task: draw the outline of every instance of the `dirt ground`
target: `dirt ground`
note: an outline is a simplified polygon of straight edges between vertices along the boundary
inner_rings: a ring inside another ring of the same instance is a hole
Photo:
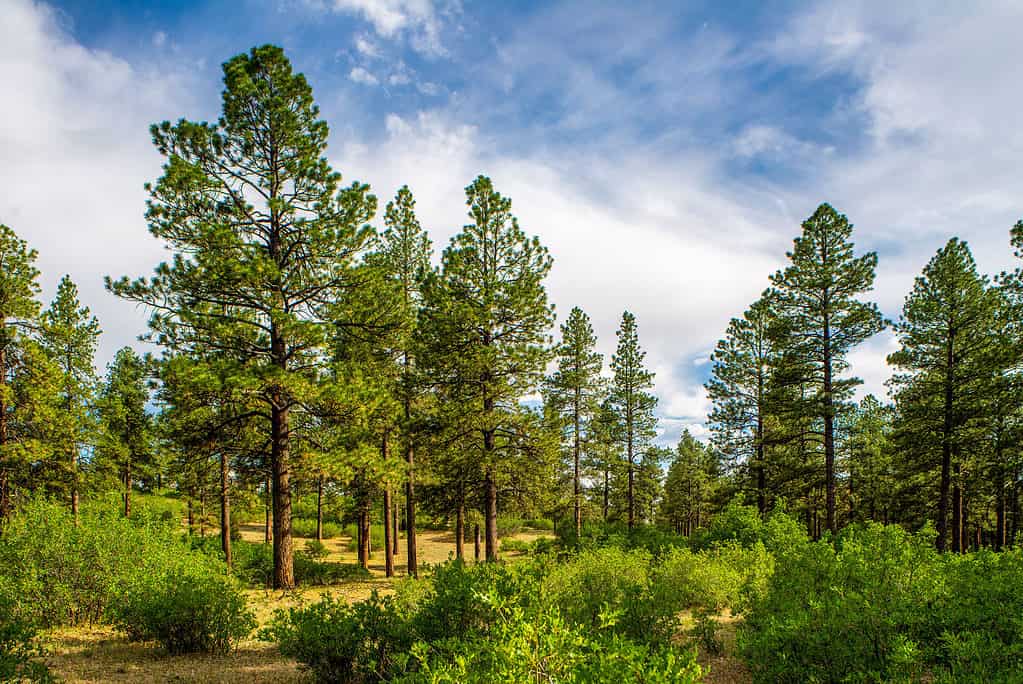
[[[97,625],[53,630],[44,637],[51,669],[61,681],[79,684],[97,684],[105,682],[212,682],[255,684],[306,682],[312,681],[295,662],[280,655],[274,645],[251,638],[242,642],[233,653],[221,656],[203,655],[168,656],[152,645],[132,643],[110,627]],[[260,626],[268,622],[275,610],[314,601],[327,592],[355,601],[367,598],[374,589],[382,593],[389,592],[392,581],[384,576],[383,553],[375,553],[370,563],[371,579],[346,582],[332,587],[301,587],[292,591],[248,590],[247,594]],[[748,672],[734,656],[735,626],[733,618],[722,617],[720,634],[725,644],[725,655],[712,658],[700,657],[700,664],[711,669],[704,681],[716,684],[744,683],[749,681]],[[420,563],[435,564],[454,556],[454,538],[450,532],[424,531],[419,536]],[[331,553],[327,560],[356,563],[355,552],[346,550],[349,538],[343,536],[323,541]],[[263,541],[263,528],[258,525],[242,526],[243,539],[256,542]],[[402,535],[399,546],[401,552],[396,560],[396,575],[403,576],[407,567],[403,560],[405,539]],[[549,533],[524,531],[513,538],[529,541]],[[308,540],[296,538],[296,545],[300,550]],[[472,543],[465,548],[470,563],[472,558]],[[504,557],[511,558],[517,554],[505,553]]]

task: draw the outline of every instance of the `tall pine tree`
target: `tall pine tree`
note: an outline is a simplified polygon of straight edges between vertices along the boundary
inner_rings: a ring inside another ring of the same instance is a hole
[[[645,352],[640,348],[635,316],[626,310],[617,334],[618,342],[616,353],[612,356],[611,367],[614,374],[610,394],[610,398],[619,423],[626,456],[628,485],[627,491],[628,525],[630,529],[636,524],[636,491],[635,487],[637,456],[645,451],[655,434],[657,421],[654,412],[657,402],[656,396],[649,392],[653,387],[654,374],[644,367]]]
[[[836,508],[836,489],[835,422],[837,411],[859,379],[840,377],[848,369],[847,355],[854,347],[884,328],[884,322],[875,304],[860,301],[859,295],[872,289],[877,261],[877,253],[870,252],[857,257],[851,240],[852,228],[846,217],[827,204],[822,204],[802,225],[802,236],[795,238],[793,250],[787,254],[791,262],[788,267],[772,276],[779,314],[784,320],[786,350],[800,371],[802,384],[809,390],[803,411],[819,420],[824,450],[826,525],[831,532],[837,531]]]
[[[442,257],[442,273],[428,279],[424,290],[425,310],[421,337],[431,379],[448,402],[447,411],[457,411],[460,430],[470,440],[465,445],[476,452],[482,477],[486,558],[492,561],[497,559],[497,470],[502,456],[515,449],[521,422],[519,401],[538,386],[549,356],[549,330],[554,314],[542,282],[551,268],[551,258],[535,236],[528,239],[511,213],[511,200],[498,194],[489,178],[481,176],[465,189],[471,222],[451,242]]]
[[[304,76],[295,73],[280,47],[262,46],[230,59],[225,65],[222,115],[215,125],[184,120],[152,126],[153,143],[167,159],[162,177],[150,189],[147,217],[151,232],[175,253],[171,262],[158,265],[154,279],[108,283],[114,293],[152,308],[152,337],[173,352],[207,349],[221,352],[237,365],[235,375],[264,406],[273,496],[274,587],[294,586],[291,521],[292,413],[317,397],[326,357],[323,350],[333,325],[325,310],[356,286],[351,267],[373,234],[368,224],[377,204],[364,183],[341,189],[341,175],[332,170],[325,157],[328,131]]]

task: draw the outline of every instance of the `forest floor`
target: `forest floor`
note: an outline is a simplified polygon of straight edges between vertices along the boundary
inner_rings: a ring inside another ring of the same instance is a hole
[[[152,644],[131,643],[120,633],[105,624],[51,630],[45,637],[49,666],[60,681],[78,684],[98,684],[104,682],[214,682],[254,684],[311,682],[296,662],[280,655],[274,645],[252,637],[240,643],[235,651],[226,655],[167,655]],[[347,581],[339,585],[302,587],[287,592],[257,589],[246,590],[260,628],[268,623],[274,611],[313,601],[328,593],[354,601],[365,599],[375,590],[384,595],[391,590],[393,580],[385,577],[382,553],[375,553],[370,563],[371,579]],[[750,681],[747,670],[735,656],[735,620],[727,616],[722,619],[719,633],[725,645],[725,655],[714,657],[700,656],[700,664],[711,669],[704,681],[713,684],[741,684]],[[454,535],[444,531],[422,531],[419,535],[420,562],[426,564],[442,563],[454,554]],[[346,535],[323,541],[331,553],[326,560],[347,563],[356,563],[356,552],[346,550],[350,540]],[[242,539],[259,543],[263,540],[263,526],[253,524],[242,526]],[[403,562],[405,539],[402,535],[399,546],[402,553],[395,560],[396,576],[404,577],[406,566]],[[529,542],[551,533],[523,531],[512,538]],[[295,545],[300,549],[309,540],[298,538]],[[466,551],[471,562],[472,546],[469,542]],[[504,556],[512,559],[519,554],[510,552]]]

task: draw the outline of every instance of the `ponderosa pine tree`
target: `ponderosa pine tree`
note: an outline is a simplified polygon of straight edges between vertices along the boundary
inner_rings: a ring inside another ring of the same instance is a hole
[[[582,519],[581,462],[583,442],[588,436],[590,424],[605,394],[605,384],[600,376],[603,363],[603,356],[595,350],[596,338],[588,316],[580,308],[574,307],[561,328],[561,342],[556,348],[558,366],[556,371],[547,381],[545,389],[549,406],[558,414],[568,429],[572,456],[574,521],[577,535],[581,534]]]
[[[415,455],[415,427],[417,420],[416,406],[421,400],[421,382],[417,381],[414,338],[418,327],[418,316],[422,303],[422,285],[430,269],[432,244],[415,213],[415,200],[407,185],[398,190],[394,200],[387,205],[384,218],[386,228],[380,237],[380,246],[375,256],[386,277],[399,289],[398,327],[394,332],[394,349],[400,369],[397,391],[402,410],[402,449],[407,468],[405,487],[407,554],[407,574],[418,577],[418,558],[416,530]]]
[[[45,352],[59,370],[60,402],[63,410],[56,415],[49,431],[54,455],[58,461],[55,469],[61,490],[66,490],[69,496],[72,515],[77,520],[79,510],[80,480],[79,464],[81,451],[90,441],[95,423],[92,405],[97,387],[97,378],[94,361],[100,330],[98,321],[79,300],[77,286],[65,275],[59,283],[55,299],[40,318],[40,339]]]
[[[323,350],[333,325],[324,309],[348,295],[353,262],[366,247],[373,230],[368,225],[377,204],[364,183],[340,188],[341,179],[324,158],[328,132],[305,77],[295,73],[281,48],[263,45],[224,63],[223,110],[218,123],[164,122],[151,128],[155,146],[167,159],[162,177],[150,187],[147,217],[152,235],[164,241],[174,254],[172,262],[159,265],[152,280],[107,282],[115,294],[151,307],[151,337],[172,352],[190,353],[194,349],[212,349],[236,364],[236,381],[263,403],[273,494],[274,587],[288,588],[294,585],[291,522],[292,412],[315,399],[327,356]]]
[[[654,412],[658,399],[648,391],[653,388],[654,374],[644,367],[645,352],[640,348],[635,316],[626,310],[617,334],[618,342],[616,353],[612,357],[611,368],[614,373],[610,393],[611,403],[620,425],[627,466],[628,487],[627,491],[628,527],[633,528],[636,521],[636,501],[635,482],[636,456],[644,452],[655,434],[657,421]]]
[[[118,351],[108,367],[106,380],[96,401],[101,430],[96,450],[97,459],[108,462],[117,473],[122,489],[123,515],[130,518],[132,489],[138,470],[143,469],[148,465],[153,453],[152,417],[146,408],[151,395],[148,383],[149,370],[147,362],[130,347],[124,347]]]
[[[711,359],[713,365],[712,376],[705,386],[712,406],[708,419],[716,448],[734,464],[749,470],[759,511],[763,516],[768,509],[767,459],[766,455],[768,418],[771,400],[772,376],[779,359],[772,327],[776,324],[770,293],[765,293],[741,317],[732,319],[726,331],[725,338],[719,341]]]
[[[972,449],[967,432],[982,416],[980,408],[988,377],[994,374],[989,362],[995,316],[994,300],[988,289],[987,279],[978,273],[974,259],[966,243],[953,237],[927,264],[906,299],[901,317],[894,327],[902,347],[888,357],[889,363],[901,371],[892,378],[902,425],[900,432],[910,438],[917,449],[927,449],[940,472],[938,501],[936,506],[937,548],[944,551],[948,543],[950,503],[952,508],[951,549],[961,551],[962,535],[961,523],[962,507],[960,471],[963,457]]]
[[[686,428],[678,443],[665,480],[663,498],[660,508],[660,518],[677,533],[688,537],[707,523],[721,475],[718,466],[718,460],[712,450],[698,441]]]
[[[554,319],[543,282],[551,266],[551,258],[536,236],[528,239],[511,213],[511,200],[497,193],[488,177],[481,176],[465,189],[471,221],[443,252],[441,273],[427,279],[424,290],[422,341],[428,377],[441,394],[449,412],[456,411],[461,432],[474,438],[465,445],[477,453],[483,491],[486,557],[489,562],[497,559],[497,469],[502,453],[514,448],[520,422],[519,401],[538,386],[550,355],[548,331]]]
[[[857,257],[851,240],[852,228],[846,217],[827,204],[822,204],[802,225],[802,235],[794,239],[794,249],[787,254],[791,264],[771,277],[779,315],[784,321],[784,346],[792,368],[798,368],[802,374],[801,383],[810,390],[802,412],[820,420],[823,441],[826,520],[827,529],[836,533],[835,417],[839,407],[860,380],[840,377],[848,368],[847,355],[856,346],[884,328],[884,321],[876,305],[858,300],[859,295],[872,290],[877,262],[877,253],[870,252]]]
[[[38,283],[39,272],[34,266],[38,253],[32,249],[7,226],[0,223],[0,523],[7,520],[11,509],[12,481],[15,464],[15,445],[24,443],[30,436],[26,434],[16,435],[11,428],[17,408],[13,381],[18,368],[24,361],[22,349],[26,334],[33,324],[39,312],[39,304],[36,298],[40,290]]]
[[[850,417],[845,444],[848,477],[849,515],[850,522],[869,520],[886,524],[890,522],[892,506],[895,490],[893,459],[892,422],[892,407],[884,405],[874,395],[867,395],[857,406]]]

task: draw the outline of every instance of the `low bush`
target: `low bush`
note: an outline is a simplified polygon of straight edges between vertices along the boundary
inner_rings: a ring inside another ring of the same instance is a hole
[[[327,597],[307,607],[277,612],[269,627],[261,633],[262,637],[277,643],[282,654],[302,662],[320,682],[354,683],[385,680],[406,669],[413,637],[408,620],[397,611],[391,597],[382,598],[374,593],[369,600],[350,604],[342,598]]]
[[[385,537],[383,524],[370,524],[370,552],[373,553],[382,551]],[[358,540],[357,527],[355,524],[347,524],[340,533],[350,537],[346,544],[346,550],[354,552],[357,551],[357,538]]]
[[[498,538],[503,537],[513,536],[521,532],[524,526],[524,521],[517,516],[505,514],[499,514],[496,521]]]
[[[315,518],[296,518],[292,518],[292,531],[295,536],[299,537],[315,539],[317,522]],[[324,520],[322,526],[322,536],[325,540],[337,537],[343,535],[343,529],[339,524],[330,521]]]
[[[531,529],[545,531],[552,531],[556,528],[553,520],[546,518],[535,518],[533,519],[528,519],[523,521],[524,526]]]
[[[323,542],[314,539],[307,542],[301,552],[314,560],[321,560],[325,558],[330,554],[329,550]]]
[[[255,620],[236,581],[223,572],[223,567],[204,558],[174,564],[159,572],[140,575],[126,587],[114,610],[114,622],[134,641],[157,641],[171,654],[194,653],[228,653],[239,639],[246,637],[255,626]]]
[[[43,660],[44,652],[36,641],[36,628],[18,612],[15,600],[0,585],[0,682],[26,681],[35,682],[51,682],[55,680]]]

